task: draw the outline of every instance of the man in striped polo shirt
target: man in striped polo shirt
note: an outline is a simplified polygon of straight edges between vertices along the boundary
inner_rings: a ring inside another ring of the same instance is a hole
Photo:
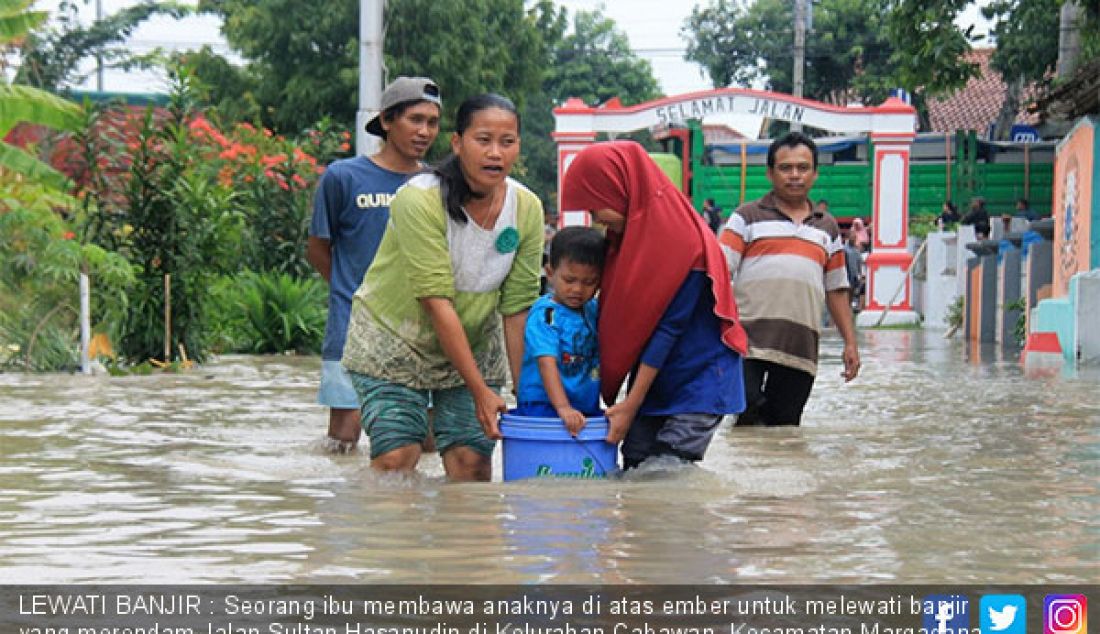
[[[860,363],[848,294],[848,283],[842,242],[837,221],[827,212],[815,210],[808,195],[818,175],[817,148],[813,140],[799,132],[791,132],[774,141],[768,149],[766,175],[774,188],[760,200],[748,202],[734,211],[718,237],[728,261],[742,323],[749,340],[749,353],[744,364],[745,386],[748,409],[738,417],[737,425],[798,425],[816,375],[820,332],[823,310],[827,308],[845,343],[843,354],[845,381],[850,381],[858,375]]]

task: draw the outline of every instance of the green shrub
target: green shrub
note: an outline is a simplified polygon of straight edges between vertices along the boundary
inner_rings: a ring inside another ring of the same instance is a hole
[[[264,273],[247,272],[237,277],[237,300],[235,305],[245,325],[244,333],[248,340],[246,351],[257,353],[281,353],[291,351],[299,353],[319,353],[323,341],[327,315],[327,288],[324,283],[314,278],[298,280],[285,273]],[[230,321],[234,319],[230,310]]]
[[[51,192],[32,182],[14,177],[9,173],[0,173],[0,262],[5,263],[0,268],[0,370],[53,371],[70,370],[79,366],[79,277],[82,270],[88,274],[92,287],[92,324],[95,331],[112,333],[111,325],[117,322],[126,305],[126,289],[133,280],[132,269],[123,257],[91,244],[83,244],[62,216],[71,214],[76,201],[68,196]]]
[[[946,318],[946,322],[949,327],[949,331],[952,332],[962,327],[964,321],[965,297],[961,295],[956,297],[952,303],[948,308]]]
[[[242,309],[238,304],[241,283],[238,277],[226,275],[218,278],[210,288],[209,305],[209,341],[212,353],[226,353],[249,352],[251,348],[252,330]]]
[[[1014,326],[1013,333],[1016,343],[1021,346],[1025,343],[1027,338],[1026,321],[1026,298],[1021,297],[1016,300],[1003,306],[1005,312],[1019,311]]]
[[[233,203],[234,193],[211,178],[207,161],[208,149],[194,142],[190,127],[194,105],[188,77],[177,74],[166,110],[147,109],[142,113],[97,113],[119,123],[113,126],[104,121],[90,121],[86,133],[76,137],[82,171],[78,171],[86,234],[94,241],[118,250],[134,264],[136,277],[130,302],[118,328],[117,350],[129,364],[165,357],[165,312],[169,313],[171,336],[167,346],[169,362],[182,348],[190,359],[201,362],[208,353],[208,289],[220,273],[239,269],[242,220]]]

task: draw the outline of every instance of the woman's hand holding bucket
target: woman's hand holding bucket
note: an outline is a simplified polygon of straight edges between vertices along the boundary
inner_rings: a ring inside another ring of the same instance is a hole
[[[626,400],[612,406],[606,410],[605,415],[608,421],[608,433],[606,441],[611,444],[617,444],[624,439],[637,413],[638,405],[632,403],[629,398]]]
[[[477,418],[486,436],[493,440],[500,440],[502,436],[499,427],[499,416],[507,412],[507,407],[503,397],[487,386],[482,386],[482,388],[475,391],[474,396]]]

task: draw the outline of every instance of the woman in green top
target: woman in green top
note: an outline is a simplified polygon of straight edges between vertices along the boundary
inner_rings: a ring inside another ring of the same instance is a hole
[[[538,197],[507,176],[520,151],[520,119],[513,103],[502,96],[489,94],[468,98],[458,109],[451,156],[430,171],[411,178],[392,201],[389,225],[374,261],[354,297],[343,361],[350,373],[360,401],[363,426],[370,439],[372,468],[382,471],[413,471],[428,433],[427,406],[430,394],[434,407],[433,430],[448,478],[455,480],[490,480],[491,456],[499,432],[498,417],[506,408],[498,389],[504,384],[507,365],[515,385],[521,365],[526,314],[539,291],[538,275],[543,242],[543,210]]]

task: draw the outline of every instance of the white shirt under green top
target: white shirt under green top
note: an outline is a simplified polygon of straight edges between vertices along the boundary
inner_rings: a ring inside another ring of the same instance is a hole
[[[390,207],[390,221],[376,256],[354,296],[342,362],[349,370],[416,389],[440,389],[461,386],[463,381],[442,350],[430,318],[417,300],[435,296],[451,299],[465,331],[479,369],[488,384],[503,385],[507,370],[499,315],[511,315],[529,308],[538,297],[543,233],[543,209],[538,197],[514,180],[506,179],[507,191],[501,212],[492,230],[483,228],[468,217],[465,223],[456,222],[446,213],[441,199],[439,178],[433,174],[421,174],[409,180],[397,193]],[[497,248],[502,232],[518,231],[518,248]]]

